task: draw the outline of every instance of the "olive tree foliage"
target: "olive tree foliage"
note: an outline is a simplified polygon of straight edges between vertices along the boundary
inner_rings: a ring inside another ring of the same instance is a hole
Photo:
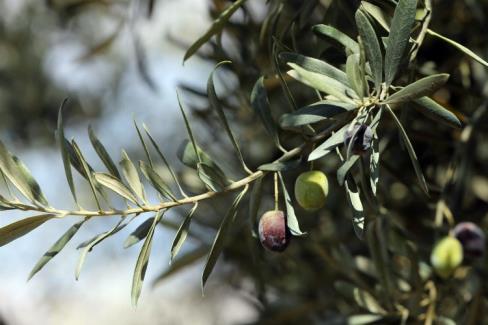
[[[145,158],[136,162],[124,150],[118,158],[109,156],[102,142],[90,128],[87,135],[106,170],[94,170],[75,141],[66,139],[63,126],[64,108],[70,103],[64,100],[59,110],[56,137],[68,185],[76,206],[69,211],[51,206],[31,173],[17,156],[0,143],[0,168],[6,191],[0,198],[2,210],[24,210],[28,216],[0,229],[1,247],[54,219],[76,216],[80,218],[43,254],[28,277],[32,277],[63,249],[85,223],[111,216],[121,217],[114,227],[81,243],[76,278],[93,248],[131,223],[140,224],[124,243],[124,248],[142,242],[132,281],[132,302],[138,303],[152,247],[151,242],[158,225],[175,226],[164,219],[168,210],[186,207],[186,212],[176,230],[170,253],[172,264],[156,280],[162,280],[192,263],[203,260],[201,283],[204,288],[222,255],[237,268],[228,281],[252,294],[262,322],[274,323],[296,322],[342,324],[398,323],[453,324],[457,322],[480,323],[487,300],[482,278],[486,271],[485,261],[466,262],[449,278],[438,277],[428,261],[434,242],[452,229],[457,221],[468,219],[480,223],[485,213],[487,181],[483,176],[483,150],[476,150],[486,106],[481,85],[488,63],[471,49],[443,34],[442,25],[432,27],[443,5],[428,0],[308,1],[271,0],[260,6],[251,1],[213,1],[213,22],[202,36],[187,48],[183,61],[192,60],[195,55],[216,62],[204,90],[182,85],[177,95],[187,139],[182,139],[178,159],[200,180],[202,191],[194,192],[171,165],[164,149],[166,139],[155,139],[146,125],[133,121]],[[299,172],[312,169],[325,171],[331,183],[326,207],[312,214],[297,206],[291,186]],[[259,243],[257,225],[259,216],[272,201],[286,213],[286,225],[292,237],[290,246],[281,254],[264,251]],[[93,208],[80,207],[73,175],[77,173],[88,183],[93,199]],[[207,127],[222,148],[217,156],[191,127],[196,120]],[[372,134],[362,151],[355,150],[355,139],[363,128]],[[191,230],[194,223],[217,229],[211,240]],[[185,96],[205,98],[209,105],[204,109],[186,104]],[[206,220],[199,210],[206,204],[205,215],[225,204],[225,213]],[[217,93],[216,81],[219,76],[238,80]],[[462,64],[452,64],[442,53],[432,52],[432,42]],[[189,235],[200,242],[193,249],[180,251]],[[149,202],[147,192],[157,192],[158,202]],[[115,195],[126,202],[122,206],[110,199]],[[256,19],[256,9],[264,10],[264,18]],[[464,96],[466,100],[449,98],[449,94]],[[147,2],[149,16],[155,3]],[[250,280],[253,288],[243,285]]]

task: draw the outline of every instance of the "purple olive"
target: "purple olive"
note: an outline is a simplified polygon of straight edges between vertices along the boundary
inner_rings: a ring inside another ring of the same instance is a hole
[[[355,124],[351,130],[349,126],[344,134],[344,144],[348,147],[351,140],[354,136],[352,147],[352,152],[357,155],[361,155],[365,153],[371,147],[371,143],[373,138],[373,132],[370,126],[363,124]]]
[[[485,235],[483,231],[475,224],[471,222],[460,222],[453,230],[453,234],[462,244],[465,257],[473,259],[479,258],[483,256],[485,251]]]
[[[290,233],[288,228],[286,224],[286,219],[283,211],[277,210],[267,211],[267,212],[263,214],[259,222],[259,237],[261,242],[263,246],[271,251],[280,252],[284,251],[288,245],[290,240]]]

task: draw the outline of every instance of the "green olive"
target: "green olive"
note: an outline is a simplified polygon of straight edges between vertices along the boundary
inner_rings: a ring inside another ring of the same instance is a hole
[[[459,240],[454,237],[450,236],[446,236],[436,244],[432,252],[431,257],[431,263],[439,277],[446,278],[450,277],[457,267],[462,263],[463,259],[463,248]]]
[[[296,199],[300,206],[306,210],[310,211],[314,211],[320,209],[325,205],[325,201],[328,193],[328,183],[327,176],[323,172],[319,171],[309,171],[303,173],[297,177],[295,184],[295,195]]]

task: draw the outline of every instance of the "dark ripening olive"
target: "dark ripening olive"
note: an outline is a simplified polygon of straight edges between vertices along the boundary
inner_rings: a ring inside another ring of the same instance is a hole
[[[272,251],[281,252],[285,250],[289,243],[290,239],[290,233],[288,228],[286,224],[286,219],[283,211],[277,210],[267,211],[267,212],[263,214],[259,222],[259,237],[261,242],[264,247]]]
[[[373,136],[373,132],[370,126],[363,124],[355,124],[352,129],[348,127],[344,135],[344,143],[347,148],[351,140],[354,136],[354,139],[352,145],[352,152],[357,155],[361,155],[368,151],[371,146]]]
[[[485,235],[483,231],[475,224],[471,222],[460,222],[453,230],[453,234],[461,243],[463,247],[464,256],[470,259],[474,259],[479,258],[483,256],[485,251]]]

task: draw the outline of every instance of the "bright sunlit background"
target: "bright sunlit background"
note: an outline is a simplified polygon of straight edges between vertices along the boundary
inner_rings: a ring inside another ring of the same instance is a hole
[[[88,43],[93,44],[114,32],[118,25],[117,18],[102,13],[91,12],[67,23],[56,22],[44,1],[30,0],[20,1],[0,0],[0,21],[3,35],[7,40],[0,39],[0,74],[14,62],[17,66],[38,64],[36,74],[24,76],[24,82],[13,95],[0,86],[0,111],[4,120],[17,113],[6,108],[9,96],[28,96],[30,79],[41,79],[63,97],[70,96],[72,100],[65,110],[67,138],[74,137],[83,149],[88,160],[97,167],[103,168],[88,140],[87,128],[90,123],[113,157],[119,157],[121,148],[137,150],[139,146],[132,119],[145,123],[174,160],[178,142],[171,139],[185,137],[182,121],[177,109],[175,86],[183,81],[203,88],[213,65],[195,58],[182,65],[184,49],[168,41],[171,35],[175,36],[183,43],[188,44],[198,37],[210,23],[206,0],[157,1],[152,19],[136,19],[134,28],[145,52],[145,63],[155,89],[150,88],[138,71],[132,36],[128,25],[122,28],[113,45],[102,55],[84,58],[89,49]],[[137,308],[131,307],[130,286],[133,271],[141,243],[128,249],[122,247],[123,240],[139,224],[135,222],[94,249],[87,258],[79,280],[75,282],[74,271],[80,254],[75,248],[80,242],[112,227],[119,220],[115,217],[86,223],[67,247],[30,281],[26,281],[31,268],[53,242],[78,219],[74,218],[47,223],[32,233],[0,249],[0,314],[8,325],[39,324],[205,324],[229,324],[253,319],[255,312],[246,299],[229,287],[210,280],[204,299],[201,294],[200,283],[201,263],[153,287],[154,277],[168,266],[170,247],[174,232],[161,227],[156,233],[150,262],[141,300]],[[53,142],[54,126],[17,121],[16,127],[26,134],[21,140],[15,129],[6,127],[0,132],[2,139],[29,167],[52,205],[65,208],[74,207],[64,174],[61,157]],[[20,215],[12,212],[2,212],[0,224],[4,225],[17,219]],[[15,45],[23,42],[19,48],[26,52],[12,54],[7,41],[10,35]],[[81,112],[70,112],[73,102],[80,102]],[[81,201],[89,202],[89,192],[85,191]],[[52,130],[51,138],[47,135],[43,136],[40,130]],[[39,61],[25,62],[31,56],[39,56]],[[37,118],[27,111],[26,119]],[[25,38],[16,40],[21,31]],[[52,1],[54,7],[63,1]],[[55,112],[58,106],[49,108]],[[99,113],[93,107],[101,107]],[[185,244],[192,246],[191,240]]]

